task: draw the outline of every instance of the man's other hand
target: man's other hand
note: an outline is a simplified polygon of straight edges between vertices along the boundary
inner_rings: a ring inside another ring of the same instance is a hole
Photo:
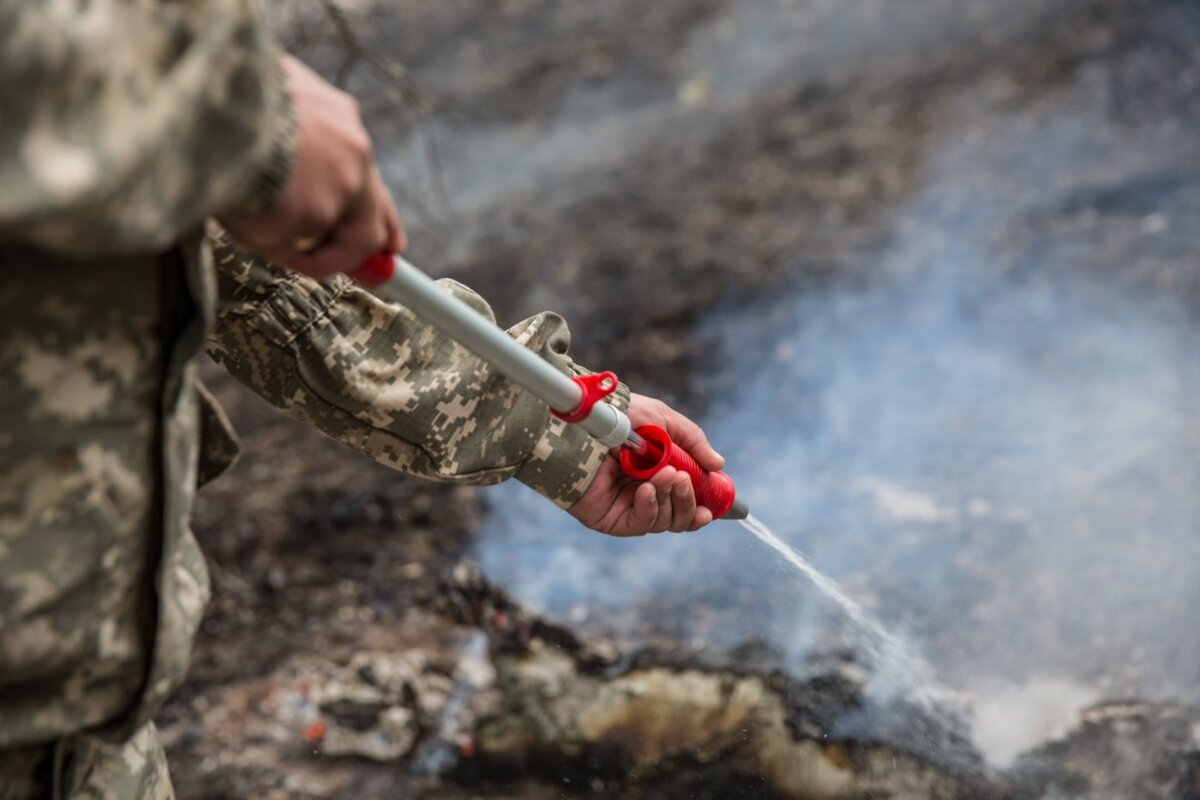
[[[284,56],[283,65],[293,100],[298,130],[298,140],[291,174],[273,208],[254,218],[221,218],[223,226],[246,247],[276,263],[320,279],[337,272],[352,272],[367,256],[380,251],[403,252],[407,242],[397,210],[375,164],[371,141],[362,121],[358,104],[353,97],[325,82],[320,76],[292,56]]]
[[[610,452],[589,489],[568,511],[589,528],[615,536],[636,536],[669,530],[675,532],[694,531],[713,521],[711,510],[697,505],[689,475],[667,466],[648,481],[639,481],[625,476],[615,455]],[[635,428],[648,424],[658,425],[666,430],[677,445],[686,450],[704,470],[720,470],[725,461],[712,447],[700,427],[661,401],[632,393],[627,414]]]

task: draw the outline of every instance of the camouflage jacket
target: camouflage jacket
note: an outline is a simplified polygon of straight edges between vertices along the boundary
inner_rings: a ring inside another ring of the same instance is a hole
[[[491,485],[513,476],[566,509],[590,486],[606,450],[577,426],[570,426],[550,416],[546,405],[494,371],[491,367],[403,307],[386,303],[342,275],[323,283],[277,269],[245,252],[213,225],[210,238],[216,262],[220,300],[216,324],[208,340],[208,353],[222,366],[278,408],[387,465],[408,473],[445,481]],[[542,313],[511,328],[509,334],[571,375],[585,372],[568,357],[570,338],[565,321],[554,313]],[[494,322],[489,307],[476,293],[448,279],[441,284]],[[629,395],[623,386],[613,400],[624,408]]]
[[[604,449],[402,308],[386,304],[342,277],[321,285],[252,259],[213,229],[206,244],[202,220],[220,210],[262,208],[285,179],[294,136],[276,52],[250,0],[29,2],[0,7],[0,226],[0,589],[0,748],[43,742],[102,724],[116,737],[126,737],[154,712],[183,675],[209,587],[202,557],[187,524],[199,472],[199,428],[220,417],[197,391],[192,360],[204,346],[217,361],[275,405],[392,467],[436,479],[488,483],[516,476],[563,507],[580,497],[604,459]],[[562,318],[544,313],[512,329],[519,341],[572,372]],[[487,315],[487,305],[460,285],[448,287]]]

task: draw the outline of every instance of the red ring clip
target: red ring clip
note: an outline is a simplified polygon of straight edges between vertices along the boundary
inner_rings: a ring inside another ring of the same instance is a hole
[[[616,375],[610,371],[599,373],[574,377],[573,381],[582,389],[582,398],[579,404],[571,411],[563,412],[552,408],[551,413],[556,417],[568,423],[575,423],[583,421],[590,415],[595,404],[614,392],[618,387],[618,380]]]

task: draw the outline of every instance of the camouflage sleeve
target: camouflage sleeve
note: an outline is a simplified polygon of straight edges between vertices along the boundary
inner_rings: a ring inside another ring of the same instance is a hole
[[[567,425],[550,415],[545,404],[496,373],[488,365],[402,307],[386,303],[341,275],[320,284],[302,276],[273,268],[239,248],[217,231],[211,238],[217,267],[220,302],[216,327],[207,350],[216,361],[275,406],[385,464],[405,472],[439,480],[488,484],[515,477],[566,509],[589,487],[605,456],[605,449],[577,426]],[[522,344],[541,354],[565,372],[584,373],[568,356],[569,334],[562,317],[545,312],[520,323],[508,332]],[[483,300],[464,286],[447,280],[445,286],[491,320],[491,311]],[[623,386],[613,400],[624,409],[629,393]]]
[[[188,2],[95,0],[86,3],[12,0],[0,6],[0,240],[32,244],[64,253],[90,256],[162,250],[209,215],[231,211],[251,213],[268,207],[288,176],[295,139],[291,105],[277,50],[255,0],[192,0]]]

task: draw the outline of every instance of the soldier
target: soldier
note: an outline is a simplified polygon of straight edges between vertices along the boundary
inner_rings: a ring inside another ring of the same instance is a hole
[[[199,0],[189,3],[110,0],[23,0],[0,8],[0,507],[0,798],[166,798],[173,792],[151,718],[183,676],[208,591],[204,562],[188,527],[190,496],[214,459],[199,457],[199,430],[220,441],[223,417],[194,379],[192,361],[201,348],[276,406],[398,470],[442,480],[488,484],[515,476],[596,530],[618,535],[697,528],[712,520],[707,509],[697,509],[687,476],[666,469],[649,484],[629,483],[603,448],[403,309],[384,303],[338,274],[379,249],[403,250],[405,236],[352,100],[276,49],[250,0]],[[611,401],[627,406],[634,424],[660,423],[709,470],[723,465],[696,426],[666,406],[623,389]],[[513,328],[512,335],[565,370],[574,372],[564,320],[544,313]],[[452,283],[455,293],[490,315],[482,299]]]

